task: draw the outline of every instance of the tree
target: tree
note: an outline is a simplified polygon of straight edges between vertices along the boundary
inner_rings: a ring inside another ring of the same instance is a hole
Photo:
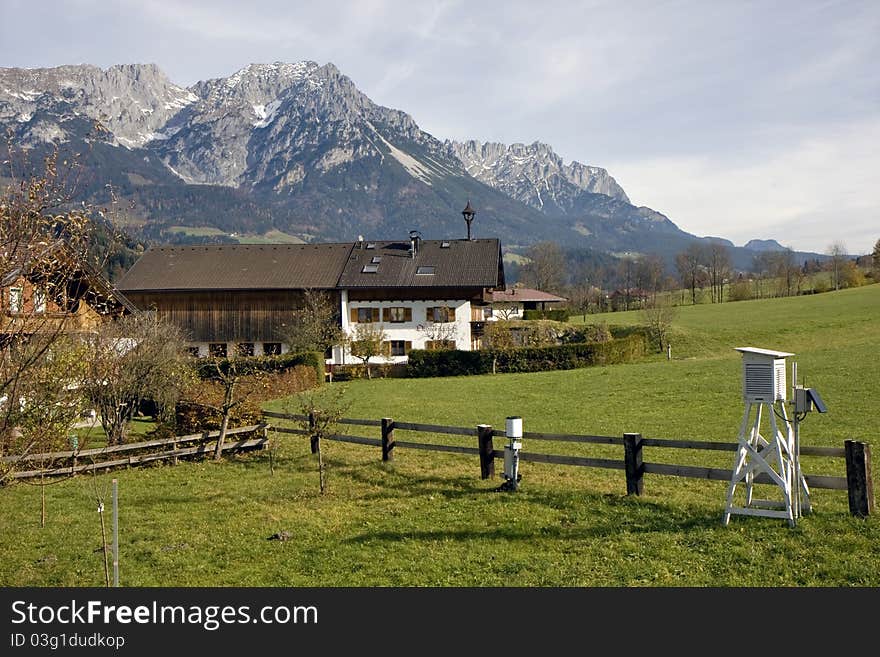
[[[155,313],[146,312],[128,316],[102,327],[86,340],[88,352],[88,365],[83,386],[84,393],[98,411],[110,445],[125,443],[128,426],[144,400],[153,399],[161,409],[171,409],[192,374],[191,363],[183,348],[184,336],[177,327],[158,318]]]
[[[829,266],[832,279],[832,284],[835,290],[839,290],[841,286],[841,274],[844,263],[846,259],[846,248],[842,241],[834,241],[828,248],[826,252],[830,257]]]
[[[530,261],[522,266],[520,277],[524,285],[544,291],[555,293],[561,292],[565,285],[568,272],[566,261],[560,246],[554,242],[540,242],[530,247],[525,254]]]
[[[376,356],[386,360],[390,355],[390,346],[387,340],[387,335],[381,324],[367,323],[358,323],[349,338],[349,350],[352,356],[361,360],[366,370],[367,376],[371,380],[370,360]]]
[[[278,329],[279,339],[288,345],[290,351],[297,352],[318,351],[323,352],[344,341],[344,334],[339,321],[339,307],[330,293],[320,290],[306,289],[303,294],[303,306],[293,312],[291,323]]]
[[[677,313],[675,308],[669,300],[655,300],[647,305],[642,311],[642,318],[648,329],[649,336],[657,347],[659,351],[663,351],[664,345],[668,345],[668,335]]]
[[[696,305],[696,290],[698,286],[702,287],[704,264],[706,259],[704,246],[697,242],[692,242],[685,250],[676,255],[676,268],[678,272],[680,281],[683,287],[691,291],[692,303]]]
[[[71,309],[78,301],[84,269],[100,268],[100,262],[92,247],[98,221],[108,227],[112,212],[86,204],[73,205],[77,170],[76,161],[64,161],[59,164],[57,149],[49,154],[35,171],[23,158],[23,153],[7,143],[0,193],[0,357],[0,455],[22,454],[35,449],[49,449],[67,436],[60,428],[67,422],[58,415],[69,407],[67,391],[75,387],[74,369],[58,367],[70,345],[63,344],[73,320]],[[50,409],[43,403],[49,390],[56,390],[58,405]],[[10,475],[20,461],[0,467],[0,480]],[[49,411],[57,415],[50,421],[44,414]]]
[[[716,240],[709,241],[707,252],[707,264],[711,289],[712,303],[723,303],[724,287],[729,281],[732,271],[732,263],[729,248],[723,243]]]
[[[841,287],[847,288],[858,287],[865,284],[865,276],[863,272],[853,260],[846,260],[840,270]]]
[[[315,447],[318,462],[320,494],[324,494],[326,489],[326,470],[323,455],[323,440],[335,434],[337,425],[347,410],[349,405],[344,399],[346,388],[337,384],[328,387],[304,392],[298,396],[294,413],[307,419],[299,421],[302,429],[308,431]]]
[[[872,263],[873,277],[875,282],[880,282],[880,239],[878,239],[875,244],[872,254]]]
[[[493,321],[486,324],[483,340],[484,348],[491,350],[493,358],[492,369],[493,374],[497,373],[498,358],[502,355],[507,355],[517,348],[516,340],[511,329],[510,322],[504,321]]]
[[[662,258],[655,254],[649,254],[639,258],[637,265],[637,274],[638,286],[650,291],[655,301],[658,293],[662,290],[664,282],[665,264]]]
[[[635,284],[636,274],[636,265],[633,257],[627,255],[620,260],[619,269],[619,274],[623,284],[623,292],[624,296],[625,310],[629,310],[633,294],[633,288]]]

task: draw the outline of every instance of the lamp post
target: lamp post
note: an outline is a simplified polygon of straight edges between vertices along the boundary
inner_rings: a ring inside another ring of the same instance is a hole
[[[471,231],[471,223],[473,220],[475,214],[475,210],[472,207],[469,200],[468,201],[465,208],[462,212],[462,214],[467,225],[467,238],[469,241],[472,240]]]

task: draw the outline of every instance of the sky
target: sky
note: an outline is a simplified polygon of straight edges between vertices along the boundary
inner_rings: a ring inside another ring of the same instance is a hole
[[[880,234],[880,1],[605,1],[353,0],[252,0],[245,2],[226,0],[0,0],[0,66],[41,67],[87,63],[105,68],[118,63],[155,63],[179,86],[231,74],[250,63],[312,61],[334,64],[376,103],[408,112],[421,128],[439,139],[548,143],[565,160],[603,167],[621,184],[633,203],[660,211],[690,234],[728,238],[739,246],[751,239],[773,239],[796,250],[824,253],[836,241],[852,254],[870,253]]]

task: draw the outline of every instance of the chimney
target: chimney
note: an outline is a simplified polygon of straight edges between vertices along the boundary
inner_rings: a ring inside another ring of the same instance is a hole
[[[411,255],[411,258],[414,258],[418,252],[421,235],[419,231],[415,230],[411,230],[409,234],[411,243],[411,247],[410,251]]]
[[[471,231],[471,223],[473,220],[475,214],[475,210],[471,206],[469,199],[468,200],[465,209],[461,212],[467,225],[467,237],[468,241],[472,240]]]

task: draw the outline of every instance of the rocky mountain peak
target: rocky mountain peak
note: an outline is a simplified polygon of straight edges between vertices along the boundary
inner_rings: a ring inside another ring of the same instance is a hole
[[[191,92],[172,83],[155,64],[135,64],[115,65],[106,69],[84,64],[37,69],[0,68],[0,119],[13,118],[20,125],[20,138],[26,141],[65,141],[68,136],[62,124],[50,132],[41,129],[46,124],[46,115],[58,115],[60,102],[73,115],[82,116],[100,123],[111,132],[117,143],[129,147],[140,146],[151,140],[155,132],[184,107],[198,99]]]
[[[465,142],[446,141],[447,147],[462,163],[470,175],[522,202],[542,211],[569,215],[576,208],[578,199],[584,193],[605,195],[628,203],[629,199],[623,190],[605,169],[585,165],[575,161],[565,164],[561,157],[547,144],[536,141],[530,144],[516,143],[508,145],[501,143],[470,140]]]

